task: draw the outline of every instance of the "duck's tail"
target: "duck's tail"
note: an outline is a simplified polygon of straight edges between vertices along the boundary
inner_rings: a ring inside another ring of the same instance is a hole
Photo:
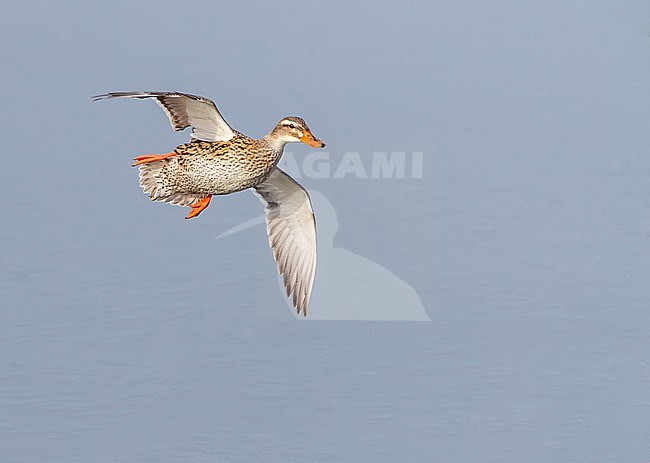
[[[195,194],[177,193],[170,190],[169,186],[168,177],[163,169],[171,162],[175,162],[175,159],[163,159],[155,161],[139,164],[139,183],[145,194],[148,194],[152,201],[159,201],[180,206],[189,206],[203,199],[207,195],[201,194]]]

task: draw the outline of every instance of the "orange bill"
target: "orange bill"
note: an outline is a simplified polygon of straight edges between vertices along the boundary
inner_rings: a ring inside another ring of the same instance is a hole
[[[300,139],[300,141],[312,147],[318,148],[322,148],[325,147],[325,143],[324,143],[320,140],[314,137],[312,133],[309,131],[305,131]]]

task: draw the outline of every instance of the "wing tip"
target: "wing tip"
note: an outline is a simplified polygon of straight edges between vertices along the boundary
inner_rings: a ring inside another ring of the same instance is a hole
[[[89,97],[89,101],[92,102],[100,101],[101,100],[110,98],[110,94],[106,93],[107,94],[100,94]]]
[[[114,92],[110,92],[102,94],[95,95],[90,97],[90,101],[97,101],[105,99],[120,98],[134,98],[138,99],[153,98],[166,95],[175,92],[161,92],[139,91],[118,91]]]
[[[302,312],[303,317],[306,318],[307,316],[307,306],[296,306],[296,312],[298,316],[300,316]]]

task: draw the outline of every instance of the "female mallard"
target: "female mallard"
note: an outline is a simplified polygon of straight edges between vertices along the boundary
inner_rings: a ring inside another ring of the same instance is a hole
[[[232,129],[225,121],[212,101],[203,97],[174,92],[113,92],[92,97],[94,101],[113,98],[153,99],[165,111],[175,132],[192,126],[191,141],[166,154],[138,156],[133,166],[139,166],[139,184],[152,201],[161,201],[181,206],[190,206],[191,210],[186,219],[196,217],[208,206],[213,195],[223,195],[251,188],[265,206],[269,241],[289,297],[293,294],[293,303],[298,313],[306,316],[314,280],[316,261],[316,227],[312,208],[308,192],[288,175],[277,167],[285,145],[291,142],[302,142],[312,147],[322,148],[326,145],[314,137],[304,120],[298,117],[284,117],[269,134],[258,140],[250,138]]]

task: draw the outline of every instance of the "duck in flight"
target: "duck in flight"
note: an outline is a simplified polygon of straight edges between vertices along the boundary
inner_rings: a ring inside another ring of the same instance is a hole
[[[298,314],[302,313],[306,316],[315,276],[316,258],[316,226],[310,198],[306,190],[287,174],[277,167],[285,145],[292,142],[302,142],[314,148],[322,148],[326,145],[314,136],[303,119],[293,116],[283,118],[272,131],[260,139],[253,139],[231,128],[221,115],[213,101],[203,97],[175,92],[113,92],[92,97],[93,101],[116,98],[153,99],[166,113],[175,132],[192,127],[191,140],[166,154],[152,154],[136,157],[133,165],[139,167],[139,183],[145,193],[153,200],[192,208],[185,219],[195,218],[207,208],[213,195],[224,195],[251,188],[265,206],[267,229],[270,244],[287,292]]]

